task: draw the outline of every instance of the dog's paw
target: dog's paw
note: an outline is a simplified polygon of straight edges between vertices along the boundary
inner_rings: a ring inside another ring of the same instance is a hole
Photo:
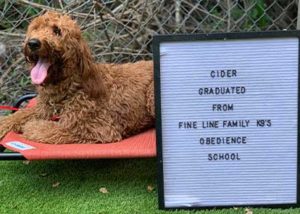
[[[8,132],[12,131],[11,127],[3,125],[0,125],[0,140],[1,140],[5,137]]]
[[[0,140],[2,140],[8,132],[12,131],[13,127],[11,124],[7,123],[3,120],[3,116],[1,119],[4,121],[0,121],[1,122],[0,125]]]

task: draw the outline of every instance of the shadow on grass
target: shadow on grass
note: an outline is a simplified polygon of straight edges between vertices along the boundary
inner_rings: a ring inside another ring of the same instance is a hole
[[[116,188],[127,189],[135,189],[137,186],[150,184],[155,186],[156,180],[156,159],[124,159],[120,160],[88,160],[36,161],[31,162],[27,165],[21,162],[6,162],[1,168],[7,172],[5,174],[12,176],[11,179],[17,179],[19,182],[14,183],[14,188],[19,188],[15,185],[21,184],[22,188],[27,187],[36,191],[53,191],[53,184],[58,182],[60,186],[56,189],[63,189],[70,188],[76,192],[81,188],[94,189],[102,186],[111,187],[111,191],[118,189]]]

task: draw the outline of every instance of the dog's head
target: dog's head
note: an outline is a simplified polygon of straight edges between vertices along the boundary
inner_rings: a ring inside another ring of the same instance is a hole
[[[41,85],[46,86],[50,84],[58,84],[73,75],[77,75],[83,89],[90,97],[97,97],[105,95],[104,86],[100,75],[98,75],[97,68],[93,62],[92,55],[88,46],[82,37],[79,26],[69,16],[54,12],[46,12],[45,14],[34,19],[30,24],[27,31],[24,46],[24,51],[26,59],[32,65],[31,72],[31,76],[32,82],[36,85]]]
[[[32,65],[31,72],[31,79],[34,84],[38,85],[50,83],[54,84],[73,74],[67,74],[68,69],[63,69],[71,65],[75,66],[79,59],[83,54],[80,47],[82,42],[81,34],[79,26],[69,16],[54,12],[46,12],[45,14],[34,19],[33,19],[28,28],[24,44],[24,51],[26,59]]]

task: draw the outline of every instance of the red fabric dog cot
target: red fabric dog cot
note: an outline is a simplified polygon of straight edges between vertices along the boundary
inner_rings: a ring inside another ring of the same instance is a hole
[[[129,158],[156,157],[156,149],[155,130],[153,129],[142,133],[123,140],[119,142],[114,143],[102,144],[73,144],[55,145],[39,143],[30,141],[22,138],[22,136],[12,132],[6,135],[6,137],[1,141],[1,145],[10,150],[21,153],[26,159],[31,160],[61,159],[97,159],[120,158]]]
[[[142,133],[123,140],[119,142],[104,144],[72,144],[56,145],[33,142],[25,139],[20,135],[12,132],[7,134],[4,139],[0,143],[0,145],[17,153],[10,153],[4,152],[0,153],[0,160],[13,160],[17,159],[38,160],[61,159],[98,159],[121,158],[139,158],[156,157],[156,143],[155,130],[151,129]],[[34,105],[34,100],[28,104],[28,107]]]

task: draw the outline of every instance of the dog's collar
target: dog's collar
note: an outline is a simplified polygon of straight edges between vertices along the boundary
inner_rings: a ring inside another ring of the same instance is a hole
[[[54,115],[58,115],[60,113],[60,109],[58,109],[53,101],[49,101],[49,105],[53,108],[54,112]]]
[[[50,100],[49,103],[49,104],[53,109],[53,116],[51,118],[52,121],[58,121],[60,118],[61,109],[59,107],[58,109],[54,102]]]

